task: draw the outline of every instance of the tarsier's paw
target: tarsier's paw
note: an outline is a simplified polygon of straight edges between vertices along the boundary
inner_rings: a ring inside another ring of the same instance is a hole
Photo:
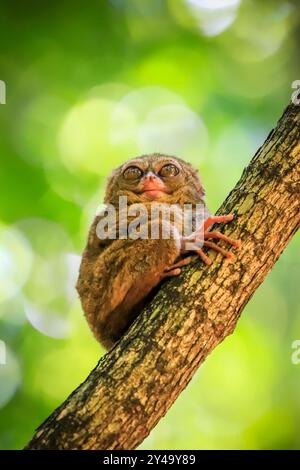
[[[239,248],[241,244],[240,240],[236,240],[229,237],[218,231],[209,231],[208,228],[215,223],[232,221],[234,218],[233,214],[222,216],[213,216],[208,218],[204,223],[204,241],[203,245],[212,249],[215,251],[220,253],[229,260],[233,260],[235,257],[233,253],[226,250],[221,247],[212,241],[207,241],[210,239],[217,239],[225,241],[231,245],[235,248]],[[209,260],[209,261],[211,265],[211,260]]]
[[[217,252],[222,254],[226,258],[231,261],[235,258],[233,253],[224,249],[212,241],[209,241],[209,239],[217,239],[222,240],[228,243],[235,248],[239,248],[241,245],[241,241],[233,239],[225,235],[218,231],[209,231],[209,228],[215,223],[224,223],[232,221],[234,218],[234,214],[229,214],[222,216],[211,216],[205,220],[203,226],[199,232],[195,232],[194,237],[190,238],[190,242],[197,244],[202,238],[202,243],[204,247],[210,248]],[[190,249],[197,253],[206,265],[210,265],[212,261],[204,252],[202,248],[196,246]]]
[[[208,229],[215,223],[224,223],[232,221],[234,218],[234,214],[229,214],[222,216],[212,216],[205,220],[203,226],[199,231],[197,231],[190,236],[182,239],[182,253],[186,253],[189,251],[196,252],[206,265],[211,265],[212,261],[197,244],[201,242],[202,246],[210,248],[217,252],[222,254],[226,258],[231,261],[235,258],[234,254],[231,252],[226,250],[208,239],[218,239],[228,243],[235,248],[239,248],[241,245],[240,241],[231,238],[218,231],[209,231]],[[165,269],[161,276],[161,280],[168,277],[178,276],[181,272],[180,268],[188,264],[193,258],[192,256],[188,256],[182,259]],[[189,243],[189,245],[185,244]]]

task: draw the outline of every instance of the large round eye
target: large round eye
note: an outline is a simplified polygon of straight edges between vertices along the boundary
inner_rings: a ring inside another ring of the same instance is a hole
[[[124,171],[123,175],[126,180],[135,180],[139,179],[142,175],[143,173],[141,169],[135,166],[130,166]]]
[[[179,168],[173,164],[166,164],[160,169],[159,174],[162,177],[169,177],[176,176],[179,172]]]

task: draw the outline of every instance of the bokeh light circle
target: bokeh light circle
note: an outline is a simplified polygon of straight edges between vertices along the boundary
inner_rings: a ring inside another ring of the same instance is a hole
[[[32,252],[30,244],[24,235],[14,228],[9,228],[4,225],[0,224],[0,303],[14,296],[20,290],[30,274],[32,265]]]
[[[33,259],[30,277],[27,280],[23,287],[23,294],[25,299],[25,313],[27,318],[34,328],[46,335],[56,338],[62,338],[68,335],[70,330],[69,313],[71,302],[70,295],[70,279],[68,261],[65,255],[72,251],[72,244],[70,238],[62,227],[58,224],[45,219],[35,218],[22,220],[17,223],[18,229],[22,231],[30,241],[35,254]]]
[[[168,105],[155,108],[149,113],[140,128],[139,135],[139,145],[141,153],[149,153],[154,151],[182,157],[186,160],[198,166],[207,151],[208,137],[208,133],[205,125],[200,117],[186,106],[174,105]]]
[[[235,20],[237,16],[238,8],[240,4],[240,0],[179,0],[169,0],[170,9],[177,21],[181,24],[188,28],[199,32],[201,35],[211,37],[219,35],[229,28]]]
[[[116,103],[108,99],[93,97],[82,102],[72,108],[67,114],[63,123],[59,138],[59,143],[62,159],[67,168],[72,172],[78,172],[82,171],[99,175],[106,175],[111,168],[111,161],[117,162],[122,160],[126,156],[134,155],[136,151],[135,143],[136,127],[136,120],[131,110],[119,104],[116,111]]]
[[[21,383],[22,379],[22,374],[20,365],[18,359],[8,346],[5,343],[5,348],[6,364],[0,364],[0,408],[3,408],[13,397]]]

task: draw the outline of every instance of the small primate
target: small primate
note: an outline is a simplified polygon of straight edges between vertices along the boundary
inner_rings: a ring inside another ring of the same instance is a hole
[[[154,203],[162,203],[176,205],[182,209],[186,203],[193,207],[200,204],[205,205],[205,193],[197,172],[190,164],[178,158],[160,154],[153,154],[134,158],[113,171],[108,181],[104,202],[114,206],[116,215],[115,224],[107,231],[107,238],[98,238],[97,227],[105,213],[96,216],[90,229],[87,244],[83,254],[77,286],[78,291],[87,320],[95,336],[105,348],[110,349],[121,337],[139,313],[146,299],[151,292],[164,278],[179,275],[182,267],[192,260],[191,252],[196,252],[206,265],[211,264],[211,260],[201,247],[208,247],[220,253],[227,258],[233,258],[233,254],[210,240],[220,239],[237,248],[240,243],[217,231],[208,231],[215,222],[229,222],[234,218],[232,214],[221,216],[208,216],[201,227],[195,227],[192,233],[187,237],[180,235],[174,219],[169,219],[171,237],[163,238],[161,228],[162,222],[160,216],[155,220],[149,218],[140,223],[148,225],[140,228],[141,232],[151,224],[158,225],[160,235],[156,238],[125,238],[118,237],[120,226],[125,216],[130,223],[130,217],[119,209],[120,196],[127,196],[127,208],[135,204],[143,204],[149,213]],[[201,231],[202,246],[197,243]],[[196,244],[185,245],[187,240]],[[109,237],[109,230],[113,236]]]

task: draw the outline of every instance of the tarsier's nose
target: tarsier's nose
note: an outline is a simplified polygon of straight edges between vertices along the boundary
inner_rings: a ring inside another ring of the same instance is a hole
[[[149,173],[146,173],[142,180],[142,184],[143,192],[148,194],[149,195],[154,196],[151,198],[154,198],[162,193],[160,192],[165,190],[164,185],[164,184],[161,180],[156,174],[152,172],[147,172]]]
[[[159,178],[152,172],[148,172],[144,177],[144,180],[147,180],[153,182]]]

